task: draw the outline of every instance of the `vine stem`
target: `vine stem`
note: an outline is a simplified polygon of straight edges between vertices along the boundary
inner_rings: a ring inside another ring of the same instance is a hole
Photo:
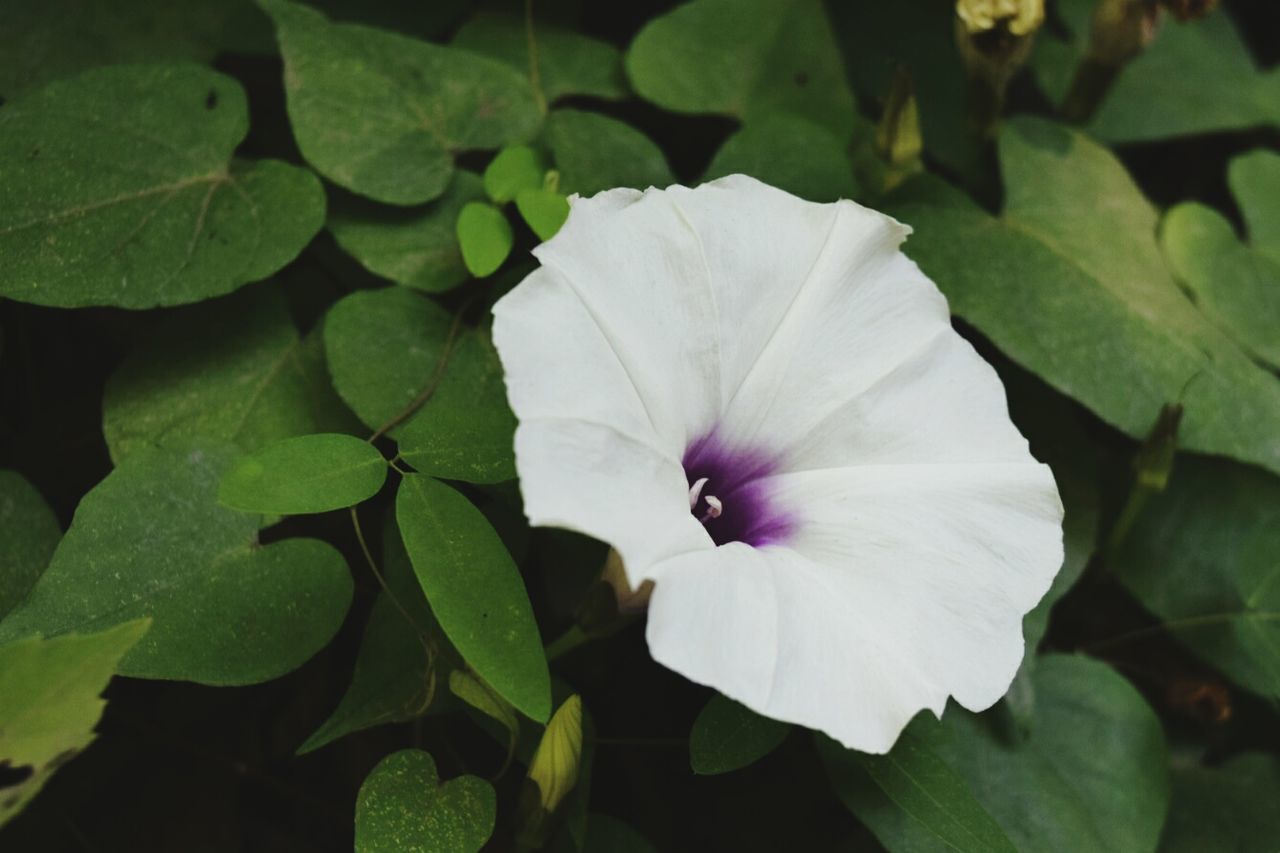
[[[1226,623],[1234,619],[1244,617],[1245,613],[1222,612],[1174,620],[1135,630],[1082,646],[1083,650],[1087,652],[1099,651],[1166,632],[1173,633],[1180,631]],[[1265,621],[1280,621],[1280,611],[1258,611],[1247,616]]]
[[[529,73],[531,85],[536,101],[541,113],[546,114],[547,110],[547,102],[541,83],[538,52],[534,27],[533,0],[525,0],[525,27],[527,46],[529,58]]]

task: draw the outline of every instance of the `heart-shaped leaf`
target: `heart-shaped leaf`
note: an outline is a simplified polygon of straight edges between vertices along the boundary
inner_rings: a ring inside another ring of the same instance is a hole
[[[616,187],[646,188],[651,186],[664,187],[675,181],[661,149],[644,134],[621,121],[596,113],[565,108],[554,111],[548,118],[542,139],[551,150],[556,168],[560,175],[558,189],[561,193],[589,195]]]
[[[355,848],[358,853],[477,853],[492,834],[496,816],[496,797],[491,784],[475,776],[462,776],[441,784],[432,755],[419,750],[402,750],[383,759],[370,773],[361,786],[356,806],[355,829]]]
[[[5,106],[0,116],[0,184],[6,187],[6,202],[0,208],[0,295],[24,301],[66,307],[105,305],[140,308],[193,302],[225,294],[246,283],[265,278],[292,260],[318,231],[324,220],[324,193],[317,178],[308,171],[277,161],[239,162],[230,157],[249,129],[245,94],[235,80],[200,66],[108,66],[56,83]]]

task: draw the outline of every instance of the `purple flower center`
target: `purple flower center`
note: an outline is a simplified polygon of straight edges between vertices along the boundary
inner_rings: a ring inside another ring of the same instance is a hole
[[[682,460],[690,490],[691,513],[701,522],[717,546],[738,541],[757,547],[782,541],[794,530],[794,520],[776,507],[765,478],[777,470],[777,461],[771,454],[757,450],[730,449],[713,431],[692,443],[686,450]]]

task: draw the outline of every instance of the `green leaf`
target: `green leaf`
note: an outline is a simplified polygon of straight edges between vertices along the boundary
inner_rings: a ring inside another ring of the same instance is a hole
[[[1183,203],[1169,210],[1161,224],[1160,235],[1162,248],[1174,274],[1188,289],[1201,311],[1215,324],[1258,360],[1274,368],[1280,367],[1280,263],[1241,243],[1231,223],[1217,211],[1197,203]]]
[[[496,694],[475,675],[462,669],[455,669],[449,673],[448,685],[451,693],[470,706],[500,724],[508,734],[509,750],[514,751],[520,728],[519,719],[513,707]]]
[[[281,440],[237,460],[221,479],[218,498],[222,505],[245,512],[280,515],[320,513],[353,506],[375,495],[386,480],[387,463],[379,451],[366,441],[349,435],[320,433]]]
[[[1180,456],[1164,492],[1152,496],[1112,562],[1120,579],[1147,608],[1164,620],[1170,633],[1247,689],[1280,700],[1280,543],[1280,479],[1249,467],[1214,460]]]
[[[473,670],[518,710],[537,721],[545,722],[550,714],[550,679],[539,633],[520,574],[498,536],[477,509],[454,489],[423,475],[407,475],[401,483],[396,504],[397,520],[417,577],[445,633]]]
[[[144,619],[126,622],[97,634],[73,634],[51,639],[30,637],[0,647],[0,766],[14,769],[31,768],[32,774],[16,784],[0,789],[0,827],[17,814],[38,792],[54,772],[90,744],[105,701],[99,697],[124,654],[145,634],[150,622]]]
[[[952,706],[944,714],[942,725],[921,718],[909,730],[945,765],[961,779],[1018,850],[1057,851],[1155,851],[1169,799],[1167,760],[1161,723],[1137,691],[1105,664],[1078,657],[1043,655],[1032,673],[1037,700],[1034,723],[1026,738],[1009,737],[996,715],[972,715]],[[890,850],[952,851],[956,849],[895,803],[878,786],[852,772],[847,759],[837,769],[849,775],[834,776],[840,797]]]
[[[754,118],[726,140],[714,157],[702,180],[708,180],[736,173],[746,174],[812,201],[827,202],[858,195],[846,141],[822,125],[800,117],[778,114]]]
[[[1280,264],[1280,153],[1267,150],[1256,150],[1236,157],[1229,163],[1228,176],[1229,184],[1241,210],[1252,247]]]
[[[497,271],[511,251],[514,241],[513,229],[502,211],[488,203],[476,201],[467,203],[460,212],[456,222],[456,232],[465,266],[476,278],[484,278]]]
[[[324,195],[319,181],[310,172],[278,161],[234,162],[230,157],[249,129],[244,91],[233,79],[199,66],[111,66],[58,82],[4,107],[0,117],[0,184],[6,187],[6,202],[0,209],[0,296],[62,308],[105,304],[137,309],[194,302],[230,292],[244,284],[267,277],[296,257],[324,222]]]
[[[592,813],[589,817],[584,853],[657,853],[658,848],[649,842],[642,834],[626,823],[616,818],[601,813]]]
[[[320,336],[314,333],[301,340],[282,296],[273,288],[251,289],[224,300],[201,304],[167,318],[127,356],[108,380],[103,399],[103,433],[112,457],[117,463],[141,447],[184,445],[197,438],[226,440],[249,452],[280,439],[319,431],[347,428],[354,420],[330,387]]]
[[[689,745],[691,766],[694,772],[701,775],[716,775],[747,767],[769,754],[783,742],[791,728],[785,723],[761,716],[742,705],[717,693],[705,705],[695,720],[690,736]]]
[[[627,95],[620,52],[610,44],[569,30],[535,21],[534,32],[539,80],[545,101],[553,102],[567,95],[586,95],[606,99],[621,99]],[[490,56],[513,67],[526,76],[530,74],[529,39],[524,20],[515,15],[481,12],[469,20],[458,32],[451,43],[455,46]]]
[[[181,4],[156,3],[148,0],[33,0],[6,4],[6,37],[0,44],[0,94],[10,101],[51,81],[75,75],[94,66],[185,61],[208,63],[224,46],[247,47],[235,38],[239,31],[255,31],[259,22],[265,32],[266,22],[249,0],[189,0]]]
[[[14,471],[0,469],[0,619],[24,600],[48,564],[62,534],[58,520],[41,495],[23,476]]]
[[[424,207],[410,209],[392,208],[366,201],[356,196],[341,196],[332,202],[327,226],[340,247],[370,272],[411,288],[430,293],[452,289],[470,279],[456,236],[455,225],[459,213],[467,203],[485,198],[480,179],[471,172],[457,170],[444,196]]]
[[[1210,850],[1264,853],[1273,849],[1280,834],[1280,815],[1275,806],[1280,800],[1280,764],[1274,755],[1247,751],[1214,768],[1195,766],[1175,766],[1172,771],[1172,798],[1168,820],[1161,838],[1160,853],[1199,853]]]
[[[291,539],[264,546],[256,542],[260,518],[219,507],[216,500],[218,480],[236,454],[232,448],[209,443],[197,449],[138,449],[84,497],[49,566],[26,601],[0,624],[0,643],[34,633],[50,636],[103,629],[145,616],[154,620],[149,634],[122,659],[118,672],[135,677],[188,680],[217,686],[267,681],[298,667],[329,641],[344,619],[352,593],[352,580],[340,553],[325,543],[309,539]]]
[[[261,5],[274,20],[284,63],[288,113],[298,145],[307,161],[332,181],[361,195],[392,204],[417,204],[435,199],[445,191],[453,172],[455,151],[495,148],[533,136],[541,117],[527,79],[504,64],[460,49],[439,46],[365,26],[331,23],[324,15],[304,5],[278,0],[262,0]]]
[[[441,784],[432,755],[419,750],[406,749],[392,754],[377,764],[362,785],[357,799],[355,825],[355,850],[359,853],[477,853],[492,834],[496,818],[496,797],[491,784],[475,776],[462,776]]]
[[[842,61],[836,48],[821,0],[695,0],[649,22],[636,36],[625,57],[625,66],[633,87],[640,96],[668,110],[690,113],[716,113],[742,118],[769,111],[787,111],[847,132],[857,111],[845,81]]]
[[[329,371],[338,394],[370,429],[379,429],[406,410],[430,383],[440,361],[451,325],[451,316],[433,301],[401,286],[357,292],[342,299],[330,308],[325,318],[323,336]]]
[[[546,169],[539,156],[532,148],[523,145],[507,147],[499,152],[488,165],[483,175],[484,188],[491,201],[501,204],[513,201],[521,190],[541,188]]]
[[[558,192],[542,187],[521,190],[516,198],[517,208],[522,217],[539,238],[544,241],[551,239],[557,233],[568,217],[570,209],[567,199]]]
[[[558,109],[547,118],[543,139],[550,149],[560,177],[559,191],[566,194],[590,195],[615,187],[630,187],[642,189],[652,186],[664,187],[675,182],[663,152],[646,136],[623,122],[595,113],[569,109]]]
[[[1109,142],[1126,143],[1280,123],[1280,71],[1260,71],[1224,9],[1201,20],[1181,24],[1171,21],[1160,27],[1152,44],[1138,57],[1125,66],[1089,124],[1090,133]],[[1094,0],[1062,0],[1057,5],[1062,27],[1047,27],[1039,36],[1031,63],[1040,82],[1055,103],[1060,102],[1067,91],[1078,62],[1086,53]]]
[[[1003,217],[995,220],[957,192],[928,179],[907,182],[889,212],[916,229],[904,248],[939,285],[956,313],[975,326],[1009,356],[1132,437],[1144,438],[1164,403],[1182,400],[1186,411],[1179,438],[1184,448],[1234,457],[1280,470],[1280,386],[1199,313],[1170,277],[1155,239],[1156,213],[1111,153],[1080,134],[1038,119],[1018,119],[1007,123],[999,148],[1008,198]]]
[[[299,754],[310,752],[348,734],[379,725],[417,719],[439,703],[435,673],[462,663],[446,642],[414,573],[393,518],[388,517],[383,538],[381,571],[387,587],[376,598],[360,646],[350,684],[334,712],[298,749]],[[434,668],[427,644],[431,640],[437,646]]]
[[[967,782],[954,772],[918,732],[932,724],[921,717],[905,729],[888,755],[869,755],[845,749],[829,738],[819,735],[818,747],[837,795],[893,850],[896,845],[878,831],[882,823],[866,814],[881,808],[881,801],[887,799],[930,844],[954,851],[1012,851],[1016,849],[999,825],[977,800]]]

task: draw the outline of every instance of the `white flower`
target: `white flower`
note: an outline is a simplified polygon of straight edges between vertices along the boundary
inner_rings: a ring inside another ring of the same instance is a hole
[[[998,376],[950,326],[947,304],[937,289],[898,249],[910,229],[856,203],[814,204],[737,174],[693,189],[613,190],[573,202],[560,234],[534,251],[542,265],[495,306],[494,338],[506,372],[509,401],[517,417],[516,460],[529,522],[593,535],[617,549],[632,587],[652,580],[646,639],[656,661],[767,716],[820,729],[852,749],[885,753],[908,721],[924,707],[940,715],[949,695],[973,711],[989,707],[1006,691],[1023,655],[1021,617],[1039,601],[1062,562],[1061,505],[1050,469],[1036,462],[1010,419]]]

